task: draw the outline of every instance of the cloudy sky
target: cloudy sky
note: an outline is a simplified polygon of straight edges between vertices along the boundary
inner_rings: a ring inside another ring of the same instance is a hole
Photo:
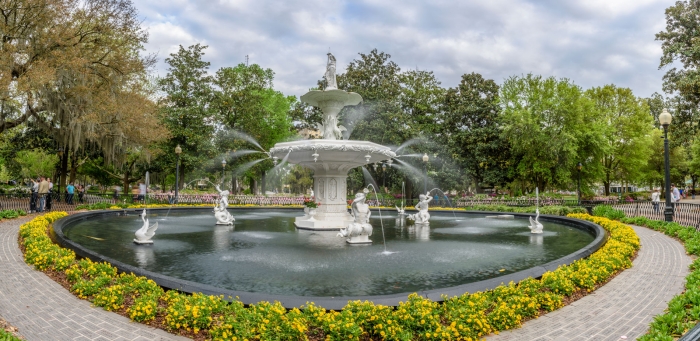
[[[530,73],[570,79],[584,88],[609,84],[631,88],[637,96],[646,97],[661,90],[661,80],[664,70],[658,70],[661,48],[654,35],[665,28],[664,9],[674,4],[673,0],[492,0],[488,1],[424,0],[391,1],[387,0],[283,0],[173,0],[167,1],[133,0],[151,36],[146,51],[157,53],[160,60],[156,72],[164,76],[166,67],[163,61],[181,45],[186,46],[198,43],[209,45],[204,59],[212,63],[211,71],[244,62],[247,54],[251,62],[276,71],[275,88],[288,95],[301,95],[323,76],[328,48],[337,57],[339,74],[350,61],[375,48],[389,54],[403,70],[416,69],[433,71],[444,87],[455,87],[464,73],[477,72],[500,83],[509,76]]]

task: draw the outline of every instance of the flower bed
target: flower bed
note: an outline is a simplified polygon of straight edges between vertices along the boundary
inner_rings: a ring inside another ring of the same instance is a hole
[[[20,227],[21,244],[25,249],[25,261],[40,270],[63,273],[66,287],[77,296],[90,300],[93,304],[129,317],[133,320],[199,339],[230,340],[357,340],[364,339],[401,340],[475,340],[492,333],[521,326],[522,322],[558,308],[603,284],[616,273],[631,266],[631,260],[639,247],[639,239],[629,226],[608,219],[581,214],[569,215],[575,218],[590,220],[600,225],[610,233],[608,242],[591,256],[543,275],[540,280],[529,278],[518,283],[510,283],[485,292],[469,293],[454,297],[445,297],[441,304],[411,293],[398,307],[381,306],[367,301],[351,301],[340,311],[330,311],[311,303],[287,311],[280,303],[261,302],[247,307],[237,300],[228,303],[223,297],[198,294],[188,295],[173,291],[165,292],[152,281],[132,274],[118,274],[114,267],[106,263],[96,263],[86,259],[76,260],[74,253],[50,242],[47,231],[53,221],[67,214],[63,212],[55,212],[36,218]]]
[[[639,340],[644,341],[673,341],[695,326],[700,320],[700,258],[694,261],[690,266],[691,273],[686,278],[685,291],[670,300],[665,313],[655,317],[646,335],[642,336]],[[674,222],[670,222],[651,220],[644,217],[636,217],[634,218],[622,218],[621,220],[626,223],[650,228],[682,241],[688,254],[700,256],[700,233],[694,227],[686,227]]]

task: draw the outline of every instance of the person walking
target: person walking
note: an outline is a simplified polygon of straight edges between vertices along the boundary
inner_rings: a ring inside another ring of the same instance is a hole
[[[659,189],[654,189],[654,191],[651,195],[651,199],[654,210],[654,212],[658,214],[659,212],[660,198],[660,194]]]
[[[37,212],[43,212],[45,208],[47,196],[49,191],[49,184],[43,176],[41,177],[40,178],[40,182],[37,189],[37,193],[39,200],[39,204],[37,208]]]
[[[66,187],[66,204],[71,205],[73,205],[73,200],[75,189],[74,185],[71,183],[69,183]]]

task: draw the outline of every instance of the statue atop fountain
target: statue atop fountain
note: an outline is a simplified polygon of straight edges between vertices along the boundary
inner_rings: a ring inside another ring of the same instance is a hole
[[[217,184],[215,187],[218,192],[220,196],[216,201],[216,205],[214,209],[214,215],[217,220],[216,225],[232,225],[235,220],[233,216],[227,210],[228,206],[228,202],[229,190],[223,190],[223,192]]]
[[[327,85],[324,90],[312,90],[300,97],[301,101],[319,108],[323,113],[323,122],[317,127],[323,139],[316,139],[277,143],[269,152],[270,156],[314,170],[314,188],[315,200],[321,204],[316,210],[315,219],[310,219],[308,215],[296,218],[295,226],[300,229],[337,231],[345,228],[356,220],[348,213],[346,197],[347,191],[346,183],[348,171],[353,168],[394,158],[396,154],[388,147],[367,141],[342,140],[345,128],[338,124],[338,113],[346,106],[358,105],[363,99],[359,94],[338,89],[336,77],[336,57],[328,53],[325,74]]]
[[[325,76],[327,84],[325,89],[326,91],[331,90],[337,89],[336,73],[336,59],[330,52],[327,54],[328,58]]]
[[[430,215],[428,212],[429,207],[429,203],[432,199],[429,192],[428,194],[421,194],[419,197],[420,201],[415,207],[419,212],[415,214],[408,215],[408,219],[413,220],[417,224],[429,224]]]
[[[370,243],[369,236],[371,236],[373,229],[371,224],[369,224],[369,220],[371,213],[369,206],[365,201],[366,199],[366,193],[362,192],[356,194],[351,206],[353,221],[345,228],[340,230],[338,234],[339,237],[347,237],[346,241],[351,244]]]

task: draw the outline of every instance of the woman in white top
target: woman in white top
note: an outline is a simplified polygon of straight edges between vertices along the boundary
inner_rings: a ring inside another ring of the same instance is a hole
[[[654,189],[654,191],[651,195],[651,199],[654,210],[655,213],[659,213],[660,194],[658,189]]]

